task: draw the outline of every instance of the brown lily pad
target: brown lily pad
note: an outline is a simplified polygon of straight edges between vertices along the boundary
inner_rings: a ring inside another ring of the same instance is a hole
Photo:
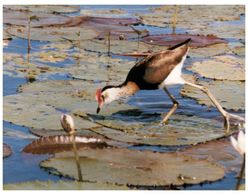
[[[12,150],[10,146],[4,143],[3,144],[3,158],[7,158],[8,157],[12,154]]]
[[[181,34],[164,34],[160,35],[153,35],[145,37],[142,39],[145,43],[163,46],[170,46],[170,47],[182,42],[190,38],[191,38],[191,41],[189,45],[192,47],[203,47],[215,44],[222,43],[226,43],[226,41],[215,36],[210,35],[206,36],[202,35]]]
[[[207,181],[216,181],[224,176],[224,170],[218,166],[205,160],[194,160],[193,158],[182,155],[179,155],[175,153],[159,153],[148,151],[140,151],[115,148],[94,149],[86,148],[78,151],[83,177],[86,180],[96,182],[104,182],[120,184],[125,184],[139,186],[155,186],[172,185],[195,184],[201,183]],[[68,152],[56,153],[55,157],[41,162],[40,166],[46,169],[53,174],[61,175],[72,178],[77,178],[77,170],[71,168],[76,165],[72,154]]]
[[[25,147],[22,151],[26,153],[39,154],[53,154],[58,152],[67,151],[72,151],[73,147],[73,140],[71,139],[75,139],[76,147],[79,148],[86,147],[95,148],[99,148],[108,147],[107,143],[102,140],[98,138],[92,137],[84,137],[76,136],[74,137],[66,135],[62,135],[58,136],[55,136],[43,137],[34,141]]]

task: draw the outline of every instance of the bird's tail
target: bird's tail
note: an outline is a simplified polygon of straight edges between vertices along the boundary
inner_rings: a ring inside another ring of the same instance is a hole
[[[168,49],[169,50],[173,50],[183,45],[184,45],[188,44],[191,40],[191,38],[188,39],[183,42],[173,46]]]

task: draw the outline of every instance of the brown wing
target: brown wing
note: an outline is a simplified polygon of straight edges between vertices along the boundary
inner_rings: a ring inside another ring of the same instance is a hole
[[[148,83],[158,83],[158,84],[164,81],[165,79],[175,67],[177,65],[181,62],[182,58],[184,57],[188,50],[188,46],[187,45],[183,45],[183,46],[177,48],[173,50],[168,50],[152,56],[149,58],[147,62],[144,62],[145,69],[144,80]]]

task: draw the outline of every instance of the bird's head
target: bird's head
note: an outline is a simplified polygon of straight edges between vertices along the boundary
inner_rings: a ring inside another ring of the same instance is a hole
[[[95,97],[98,104],[97,111],[95,112],[99,113],[104,104],[106,104],[110,103],[115,100],[119,99],[120,95],[120,87],[112,86],[105,86],[105,87],[101,89],[97,89]]]

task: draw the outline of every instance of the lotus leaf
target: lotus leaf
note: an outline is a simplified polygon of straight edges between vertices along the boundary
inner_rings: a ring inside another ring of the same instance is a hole
[[[49,181],[39,181],[34,181],[20,183],[8,184],[3,185],[3,189],[6,190],[129,190],[128,186],[123,185],[119,185],[104,183],[85,182],[69,181],[63,181],[61,180],[57,182]]]
[[[203,81],[198,81],[200,82],[196,83],[204,86],[207,87],[224,108],[228,109],[237,110],[245,110],[245,82],[235,81],[212,81],[212,80],[207,82]],[[181,91],[181,95],[195,99],[198,103],[203,105],[204,104],[208,106],[214,106],[209,98],[203,93],[199,90],[195,88],[185,85]]]
[[[4,20],[3,21],[4,24],[9,24],[14,25],[23,26],[26,28],[27,28],[29,21],[28,17],[36,16],[37,18],[37,20],[31,20],[30,26],[33,27],[38,27],[46,25],[50,26],[51,25],[59,24],[63,24],[67,22],[69,17],[61,15],[58,15],[46,13],[34,13],[19,11],[8,10],[4,10],[3,15]]]
[[[202,61],[203,62],[196,62],[191,66],[188,69],[198,73],[203,76],[209,78],[220,80],[235,80],[244,81],[245,79],[245,65],[244,60],[243,58],[239,58],[232,56],[226,55],[222,55],[224,56],[216,56],[211,59]]]
[[[224,175],[224,169],[213,163],[211,163],[205,160],[196,160],[190,157],[173,153],[160,153],[148,151],[141,151],[115,148],[93,149],[87,148],[78,150],[79,157],[84,180],[95,182],[104,182],[120,184],[125,184],[139,186],[161,186],[172,185],[195,184],[201,183],[207,181],[215,181],[222,178]],[[55,157],[41,162],[40,166],[47,169],[50,172],[54,174],[61,175],[72,178],[77,178],[77,170],[72,168],[76,165],[72,154],[68,152],[56,153]]]
[[[127,17],[128,15],[128,14],[125,10],[121,9],[93,9],[95,10],[91,9],[83,9],[79,12],[83,15],[91,16],[106,17]]]
[[[65,39],[70,40],[79,40],[79,38],[76,32],[80,32],[82,36],[80,36],[80,40],[86,40],[91,39],[97,36],[98,35],[96,31],[89,28],[70,27],[64,28],[52,27],[48,27],[50,28],[31,28],[31,32],[30,37],[31,40],[46,41],[65,41]],[[12,26],[6,29],[6,30],[9,34],[22,38],[27,39],[28,35],[26,27],[16,26]]]
[[[231,144],[231,142],[227,139],[223,139],[221,140],[216,140],[208,142],[204,144],[200,144],[193,146],[190,147],[180,152],[182,154],[186,155],[190,155],[195,158],[200,159],[207,159],[213,162],[219,163],[220,164],[225,167],[225,171],[229,172],[233,171],[238,172],[240,168],[242,160],[240,154],[235,151]]]
[[[52,13],[72,13],[80,11],[80,6],[76,5],[4,5],[5,10],[6,9],[18,11],[26,11],[35,12]]]

